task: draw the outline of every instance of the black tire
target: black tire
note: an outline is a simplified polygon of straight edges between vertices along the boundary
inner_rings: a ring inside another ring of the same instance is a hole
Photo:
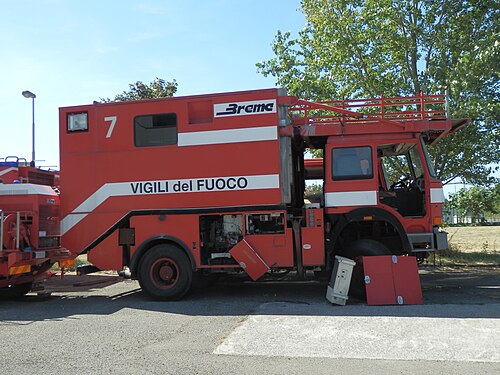
[[[369,239],[363,239],[352,242],[348,245],[346,251],[344,252],[345,256],[351,259],[355,260],[355,258],[363,256],[391,255],[392,253],[385,245],[377,241]]]
[[[33,283],[29,281],[29,283],[20,284],[0,289],[0,296],[1,298],[12,299],[19,298],[29,293],[32,287]]]
[[[354,266],[348,295],[361,300],[366,300],[366,292],[364,280],[364,272],[362,260],[362,256],[371,256],[392,255],[392,252],[383,244],[377,241],[369,239],[363,239],[352,242],[345,251],[345,255],[356,262],[356,265]]]
[[[157,300],[176,300],[180,299],[188,292],[191,287],[193,277],[193,273],[188,256],[179,248],[173,245],[165,244],[161,244],[153,247],[147,251],[140,261],[138,272],[138,280],[143,291],[151,298]]]

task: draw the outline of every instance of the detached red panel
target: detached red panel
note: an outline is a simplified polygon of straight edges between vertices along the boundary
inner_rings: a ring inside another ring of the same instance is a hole
[[[415,257],[395,256],[369,256],[363,258],[363,262],[367,300],[368,305],[414,304],[422,304],[422,295],[417,263]]]
[[[240,265],[245,271],[254,281],[258,279],[267,272],[269,271],[269,267],[267,265],[263,260],[248,243],[244,238],[229,251],[231,255]]]
[[[393,277],[391,256],[368,256],[362,258],[365,278],[365,284],[367,299],[367,303],[370,305],[385,305],[397,303]]]
[[[415,257],[411,256],[400,256],[395,258],[397,259],[397,263],[393,263],[392,267],[395,284],[396,293],[397,299],[400,295],[403,299],[403,304],[422,304],[423,300],[417,262]]]

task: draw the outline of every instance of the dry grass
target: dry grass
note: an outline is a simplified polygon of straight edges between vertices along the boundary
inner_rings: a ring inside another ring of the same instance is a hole
[[[500,226],[471,226],[467,227],[449,227],[445,229],[448,233],[449,250],[438,253],[438,257],[442,263],[447,264],[486,265],[497,267],[500,265]]]
[[[453,249],[465,252],[500,252],[500,226],[470,226],[468,227],[449,227],[444,229],[448,232],[448,241]]]

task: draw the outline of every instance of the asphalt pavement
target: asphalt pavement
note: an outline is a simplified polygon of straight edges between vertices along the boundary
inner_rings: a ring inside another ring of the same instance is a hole
[[[332,305],[325,300],[326,284],[314,281],[300,282],[295,281],[254,283],[225,280],[210,287],[195,290],[180,302],[158,302],[147,299],[140,290],[137,281],[123,280],[111,274],[98,274],[81,277],[69,275],[63,280],[48,280],[45,294],[32,293],[15,301],[0,299],[0,352],[2,356],[2,373],[31,374],[77,373],[82,374],[314,374],[358,373],[447,374],[500,374],[500,272],[494,268],[442,269],[429,267],[421,271],[424,304],[417,306],[368,306],[362,301],[351,299],[346,306]]]

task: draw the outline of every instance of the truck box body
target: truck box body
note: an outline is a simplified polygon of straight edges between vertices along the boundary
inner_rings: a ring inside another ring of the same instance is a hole
[[[194,213],[203,208],[208,213],[211,208],[226,208],[270,206],[282,207],[290,202],[290,177],[281,171],[288,173],[290,160],[280,157],[290,152],[282,148],[290,147],[290,140],[280,141],[278,134],[279,116],[277,88],[234,94],[206,95],[201,97],[160,99],[144,102],[98,104],[87,106],[62,108],[60,114],[62,209],[63,245],[77,253],[82,252],[106,231],[131,211],[163,210],[187,214],[189,209]],[[90,253],[97,265],[106,268],[120,268],[121,257],[108,250],[111,242],[116,247],[116,238],[110,237]],[[88,129],[69,131],[67,127],[68,115],[84,113],[88,119]],[[198,233],[176,233],[185,243],[198,242]],[[170,218],[166,220],[189,220],[184,218]]]

